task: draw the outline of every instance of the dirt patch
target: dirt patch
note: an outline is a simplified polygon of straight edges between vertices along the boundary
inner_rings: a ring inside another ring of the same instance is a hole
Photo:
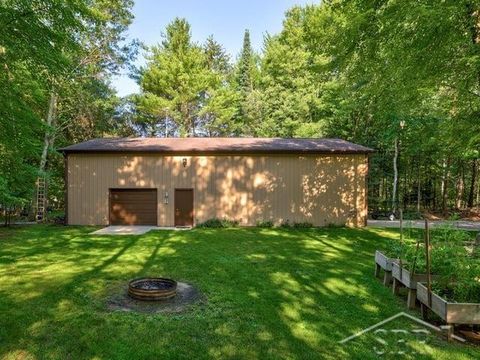
[[[142,313],[180,313],[188,310],[189,307],[194,304],[204,304],[206,300],[205,296],[196,288],[192,285],[186,283],[178,282],[177,285],[177,295],[170,299],[158,301],[141,301],[132,299],[128,295],[128,283],[111,290],[112,294],[107,300],[107,306],[108,310],[113,311],[139,312]]]

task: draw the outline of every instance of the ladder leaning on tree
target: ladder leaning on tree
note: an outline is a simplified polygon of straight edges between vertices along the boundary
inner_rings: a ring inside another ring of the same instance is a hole
[[[35,217],[35,221],[40,222],[44,221],[46,217],[45,215],[46,213],[46,181],[45,177],[38,177],[37,179],[36,202]]]

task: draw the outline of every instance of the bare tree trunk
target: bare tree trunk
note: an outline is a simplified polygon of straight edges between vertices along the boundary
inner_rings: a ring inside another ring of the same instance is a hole
[[[55,130],[57,115],[58,95],[53,88],[50,95],[50,98],[46,121],[46,128],[44,136],[44,140],[39,166],[39,176],[43,176],[45,174],[48,155],[49,150],[53,145],[55,138]],[[36,190],[32,201],[35,211],[34,215],[37,219],[37,211],[36,206],[37,202],[36,197],[38,195]],[[47,194],[45,191],[44,198],[47,199]],[[47,179],[45,179],[46,189],[48,188],[47,183],[46,184]]]
[[[420,213],[421,201],[421,190],[420,175],[421,173],[420,168],[420,164],[418,164],[417,173],[417,212]]]
[[[476,190],[476,206],[478,207],[480,204],[480,181],[477,181]]]
[[[448,186],[449,174],[449,166],[450,160],[448,159],[444,159],[443,164],[443,170],[441,186],[442,204],[442,209],[443,213],[446,213],[447,207]]]
[[[397,201],[396,200],[397,195],[398,177],[398,165],[397,167],[399,149],[398,148],[398,138],[395,138],[394,145],[394,152],[393,165],[394,175],[392,193],[392,212],[395,213],[396,209]]]
[[[475,158],[472,162],[472,172],[470,184],[469,194],[467,202],[467,207],[472,209],[474,202],[475,186],[477,174],[477,161]]]
[[[55,91],[56,90],[52,90],[50,97],[48,112],[46,122],[47,128],[44,135],[44,142],[40,162],[39,169],[39,173],[42,174],[45,172],[46,165],[48,158],[48,152],[50,148],[53,144],[55,138],[55,134],[53,128],[55,127],[56,123],[57,107],[58,97]]]
[[[457,209],[461,209],[463,204],[464,186],[464,176],[463,165],[462,165],[459,170],[460,170],[461,174],[457,174],[459,175],[457,179],[456,188],[456,204],[455,204]]]

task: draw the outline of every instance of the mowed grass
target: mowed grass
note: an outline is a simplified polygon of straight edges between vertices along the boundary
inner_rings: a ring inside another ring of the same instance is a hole
[[[375,351],[387,350],[387,356],[394,357],[399,345],[391,335],[382,335],[389,345],[379,349],[379,345],[370,334],[344,345],[337,343],[342,339],[397,313],[406,309],[403,300],[395,297],[373,275],[373,253],[398,237],[397,230],[367,229],[307,229],[303,230],[259,229],[197,229],[190,231],[153,231],[141,236],[93,236],[89,227],[32,226],[0,230],[0,359],[255,359],[310,359],[377,358]],[[193,284],[201,290],[207,300],[204,304],[194,305],[182,314],[144,314],[108,310],[106,289],[118,289],[129,280],[144,275],[170,277]],[[399,358],[456,359],[480,358],[480,349],[471,345],[450,344],[434,335],[424,347],[410,341],[400,348],[408,354]],[[413,326],[401,321],[392,327]]]

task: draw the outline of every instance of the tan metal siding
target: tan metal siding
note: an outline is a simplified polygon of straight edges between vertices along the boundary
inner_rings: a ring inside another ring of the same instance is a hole
[[[247,156],[160,156],[153,154],[133,155],[117,154],[70,154],[68,160],[68,211],[70,224],[108,224],[108,194],[110,188],[156,188],[158,192],[158,225],[163,226],[174,226],[174,188],[194,188],[194,201],[195,223],[201,222],[213,217],[236,219],[243,225],[255,225],[258,220],[272,220],[277,224],[283,221],[297,222],[308,221],[317,226],[332,224],[346,224],[350,226],[363,226],[366,218],[366,176],[368,163],[366,155],[330,155],[301,156],[297,155]],[[182,164],[183,158],[187,158],[187,167]],[[168,192],[168,204],[163,203]]]

